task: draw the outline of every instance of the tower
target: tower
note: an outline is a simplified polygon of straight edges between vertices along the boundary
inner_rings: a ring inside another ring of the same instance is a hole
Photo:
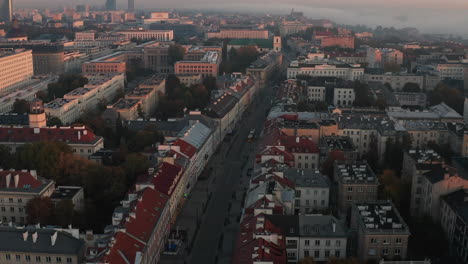
[[[105,9],[108,11],[115,11],[116,9],[116,0],[106,0]]]
[[[274,36],[273,42],[274,50],[278,52],[280,52],[282,48],[282,43],[281,36]]]
[[[135,7],[134,4],[135,4],[135,0],[128,0],[128,10],[129,12],[133,12]]]
[[[34,98],[30,103],[29,123],[29,127],[34,128],[41,128],[46,127],[46,115],[44,111],[43,104],[42,100],[38,99],[39,98]]]
[[[12,21],[13,15],[13,5],[12,1],[14,0],[0,0],[0,22],[10,23]]]

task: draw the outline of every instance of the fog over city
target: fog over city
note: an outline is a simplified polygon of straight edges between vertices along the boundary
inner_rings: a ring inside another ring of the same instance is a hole
[[[468,9],[468,1],[462,0],[446,0],[442,1],[430,0],[394,0],[390,1],[382,0],[354,0],[350,1],[340,0],[321,1],[317,0],[292,0],[288,1],[276,0],[240,0],[236,1],[220,0],[203,0],[199,1],[189,0],[136,0],[136,8],[162,9],[173,8],[177,9],[184,8],[192,8],[209,10],[267,12],[278,14],[286,14],[293,8],[312,18],[328,18],[337,23],[356,24],[363,24],[373,27],[377,25],[399,27],[415,27],[426,33],[434,33],[457,34],[468,36],[468,28],[459,26],[466,23],[466,16]],[[78,3],[85,3],[98,6],[100,1],[104,5],[105,0],[95,1],[83,0],[79,1],[63,0],[15,0],[16,7],[47,7],[61,5],[74,5]],[[118,0],[118,5],[122,7],[126,5],[126,0]]]

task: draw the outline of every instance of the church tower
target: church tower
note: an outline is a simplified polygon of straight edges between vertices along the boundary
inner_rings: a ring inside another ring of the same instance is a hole
[[[38,99],[39,98],[34,98],[30,103],[29,123],[29,127],[36,128],[41,128],[46,127],[46,115],[44,111],[43,104],[42,100]]]
[[[281,36],[274,36],[273,42],[274,50],[278,52],[280,52],[282,48],[282,43]]]

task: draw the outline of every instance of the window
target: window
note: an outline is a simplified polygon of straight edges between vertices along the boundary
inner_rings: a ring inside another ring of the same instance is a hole
[[[315,240],[315,245],[318,246],[320,245],[320,240]]]
[[[352,201],[352,196],[348,195],[347,197],[347,201]]]
[[[341,246],[341,241],[340,240],[336,240],[336,244],[335,242],[336,246]]]
[[[49,263],[51,262],[51,257],[46,256],[48,257],[46,257],[46,262]]]
[[[353,188],[351,187],[349,187],[347,188],[348,192],[352,192],[353,190]]]
[[[375,256],[376,254],[376,249],[372,248],[371,247],[368,251],[368,255],[371,256]]]
[[[12,203],[13,203],[13,198],[9,198],[9,202]]]
[[[18,200],[18,203],[22,203],[22,199],[20,197]]]
[[[335,257],[339,258],[340,256],[340,252],[341,251],[337,250],[335,252]]]
[[[306,245],[310,245],[310,240],[305,240],[304,243]]]
[[[26,254],[25,259],[27,262],[31,261],[31,258],[28,254],[27,256]]]
[[[6,254],[5,257],[6,260],[11,260],[11,255],[10,254]]]
[[[330,246],[331,245],[331,241],[330,240],[326,240],[325,243],[326,246]]]
[[[389,244],[389,241],[387,239],[383,239],[383,244]]]
[[[4,212],[5,212],[5,207],[1,207],[1,211]]]
[[[320,256],[320,251],[319,250],[315,250],[314,252],[314,256],[315,258],[319,258]]]
[[[10,207],[10,212],[14,212],[14,210],[15,212],[14,207]]]
[[[383,249],[382,250],[382,254],[384,255],[388,255],[388,250],[389,249],[385,248]]]
[[[397,248],[395,248],[394,253],[394,255],[399,256],[401,253],[401,249]]]
[[[326,258],[330,257],[330,251],[329,250],[325,250],[325,256]]]
[[[396,238],[395,243],[398,244],[402,244],[402,239],[400,238]]]
[[[16,255],[16,261],[21,261],[21,256],[20,255]]]
[[[56,257],[56,261],[57,263],[61,263],[61,257]]]
[[[371,244],[376,244],[377,243],[377,239],[375,238],[371,238]]]
[[[309,257],[310,255],[309,250],[304,250],[304,257]]]
[[[41,257],[40,256],[36,256],[36,262],[41,262]]]

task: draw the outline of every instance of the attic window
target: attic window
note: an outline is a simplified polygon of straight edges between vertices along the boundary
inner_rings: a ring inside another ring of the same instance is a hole
[[[23,185],[24,190],[25,189],[27,189],[31,188],[31,185],[30,184],[27,184]]]

